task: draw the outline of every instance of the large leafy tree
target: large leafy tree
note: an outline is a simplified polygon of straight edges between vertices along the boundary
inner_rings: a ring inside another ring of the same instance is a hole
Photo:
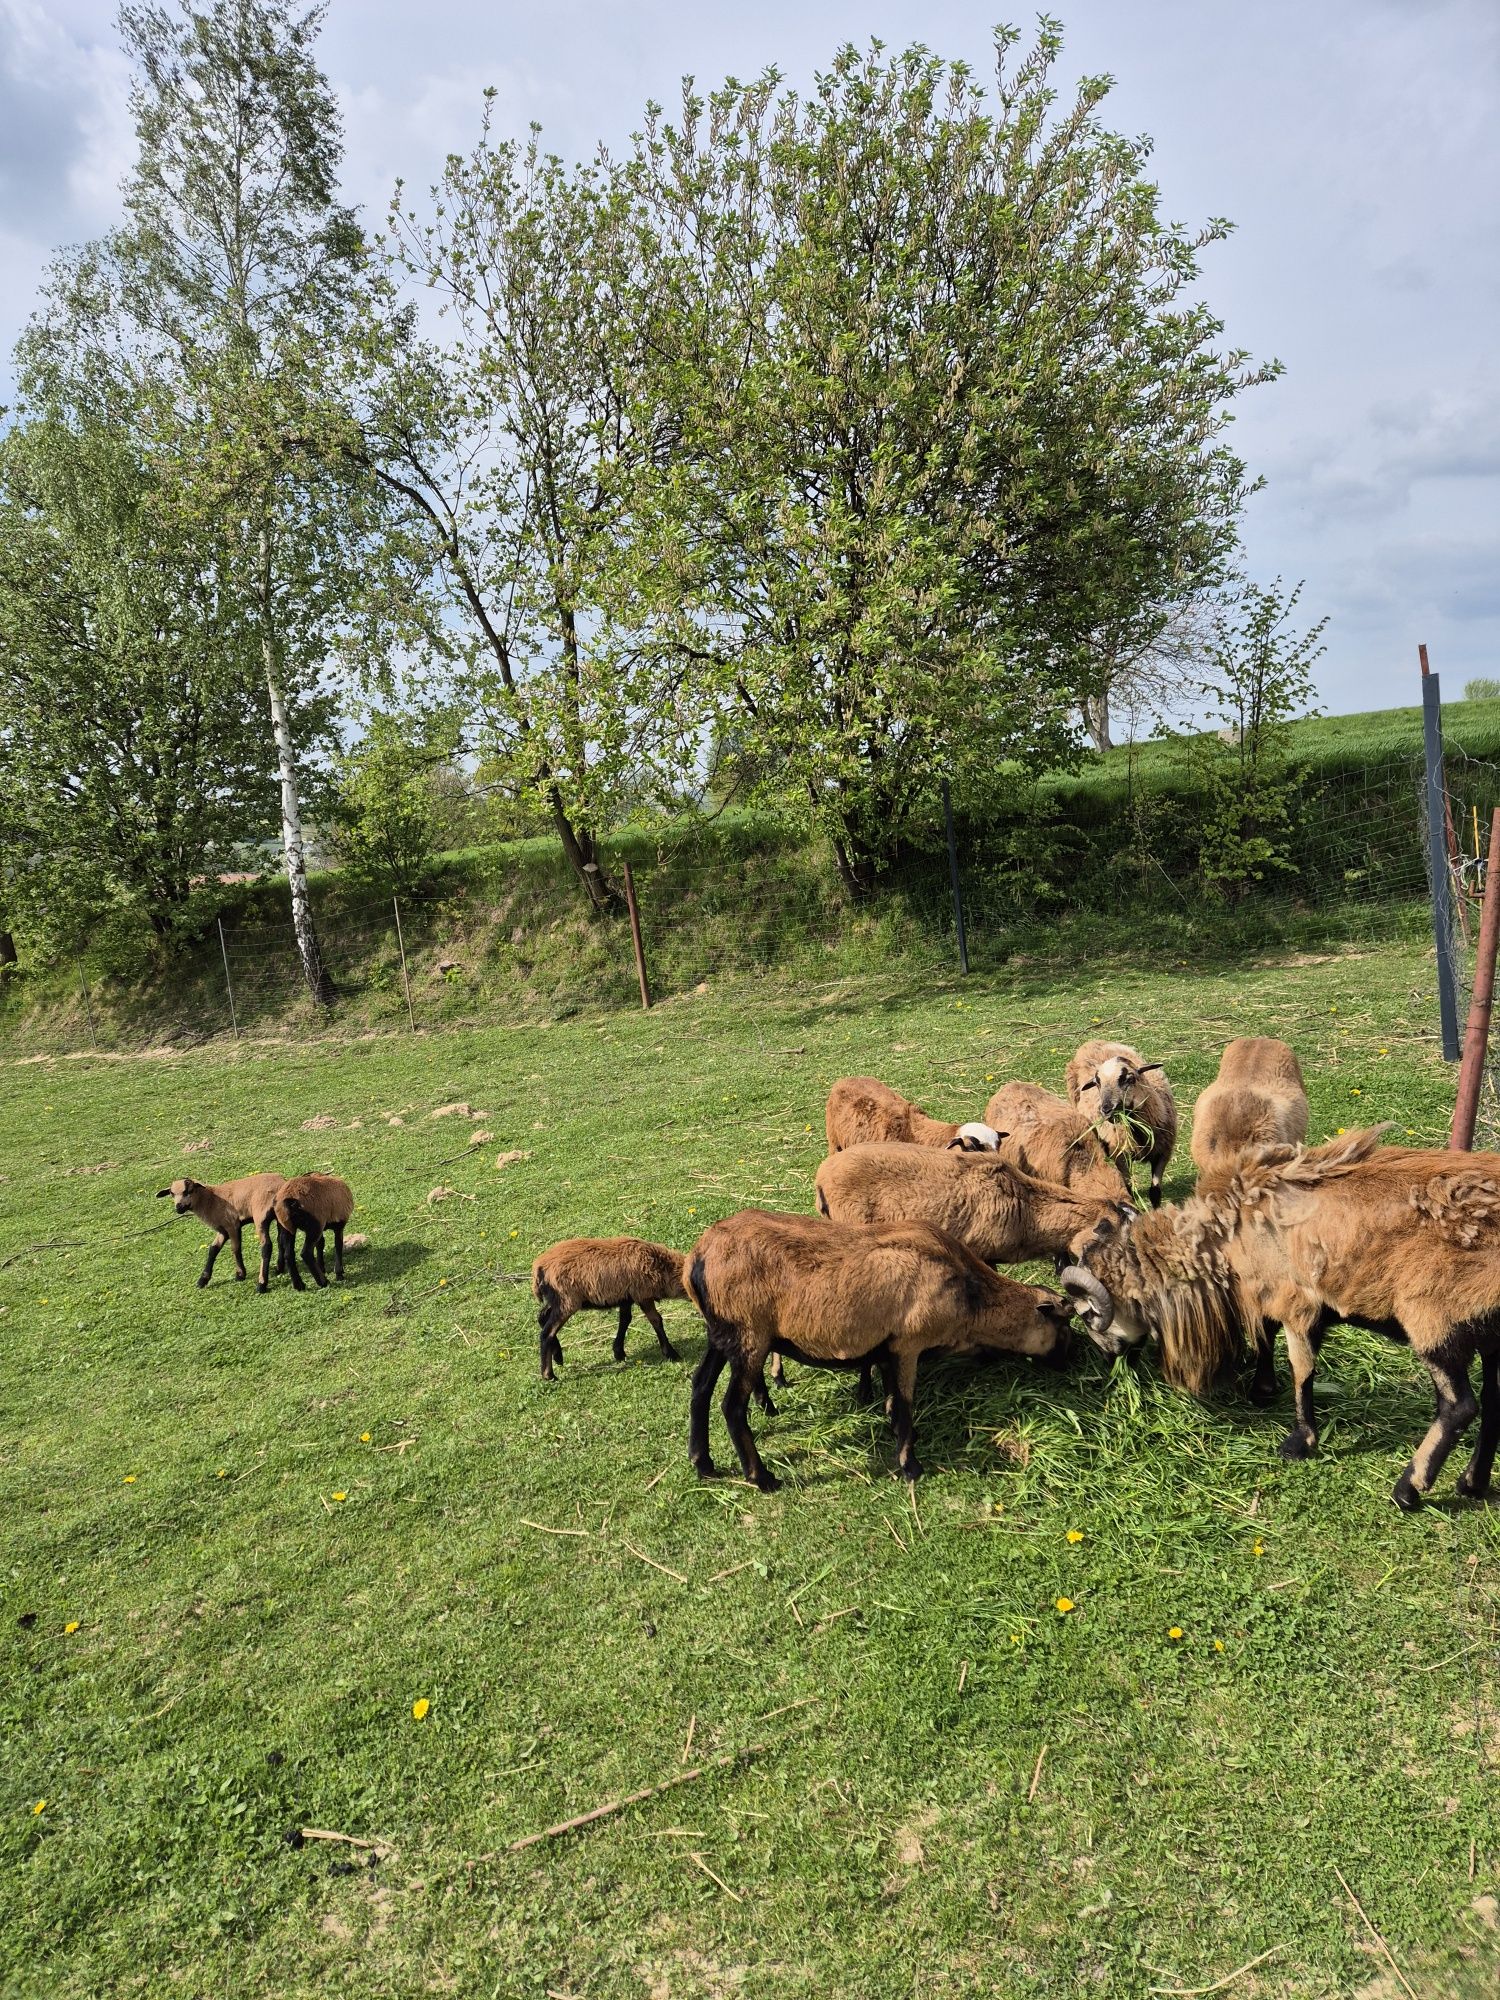
[[[1244,475],[1221,438],[1232,399],[1257,373],[1219,346],[1220,324],[1194,296],[1198,251],[1227,225],[1190,233],[1162,222],[1143,143],[1114,135],[1098,119],[1108,80],[1085,79],[1069,107],[1053,101],[1059,31],[1045,21],[1035,47],[1016,61],[1014,34],[999,32],[994,89],[922,50],[843,49],[807,98],[783,89],[775,75],[700,100],[689,89],[676,125],[652,114],[630,166],[658,271],[646,289],[662,476],[636,487],[628,553],[636,616],[711,670],[778,787],[828,830],[850,888],[864,890],[906,836],[921,830],[945,771],[978,803],[1005,759],[1049,760],[1067,752],[1078,707],[1099,674],[1095,637],[1106,628],[1122,643],[1216,574],[1232,541]]]
[[[318,683],[365,576],[370,498],[340,396],[342,362],[366,257],[360,230],[336,189],[341,147],[338,108],[313,56],[323,8],[296,9],[286,0],[211,0],[204,6],[124,5],[118,24],[136,75],[131,98],[140,152],[125,186],[126,226],[82,256],[60,260],[23,353],[44,401],[85,367],[95,347],[153,387],[166,410],[155,443],[168,456],[180,521],[223,554],[219,584],[255,632],[255,669],[267,715],[265,763],[277,774],[282,842],[297,942],[310,989],[327,995],[308,894],[302,819],[306,742],[297,742],[296,705]]]
[[[275,830],[275,796],[250,674],[258,637],[231,582],[237,552],[182,533],[182,522],[139,444],[144,413],[124,394],[111,409],[94,402],[17,426],[0,441],[0,794],[5,800],[6,900],[29,929],[55,945],[77,942],[104,909],[122,904],[140,911],[158,936],[168,937],[195,918],[195,889],[206,874],[233,861],[238,846]]]
[[[632,483],[652,470],[647,328],[638,288],[651,264],[641,256],[640,216],[608,161],[571,170],[530,141],[493,140],[487,115],[481,141],[468,156],[452,155],[426,212],[398,191],[391,229],[392,278],[434,293],[443,311],[440,337],[430,345],[375,335],[368,439],[372,465],[402,507],[410,574],[425,561],[434,592],[409,596],[428,656],[445,656],[455,684],[474,702],[488,773],[552,826],[586,893],[601,908],[613,899],[597,840],[623,803],[678,775],[696,718],[690,664],[678,648],[666,657],[609,615]]]

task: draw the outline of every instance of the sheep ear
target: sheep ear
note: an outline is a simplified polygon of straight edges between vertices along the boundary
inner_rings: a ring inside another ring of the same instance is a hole
[[[157,1191],[157,1198],[166,1198],[172,1195],[173,1190],[169,1187]]]
[[[1090,1090],[1098,1090],[1098,1078],[1094,1077],[1080,1084],[1079,1088],[1080,1092]]]
[[[967,1150],[968,1146],[967,1140],[962,1135],[957,1135],[947,1143],[946,1150]]]
[[[1159,1061],[1142,1064],[1138,1074],[1143,1074],[1153,1071],[1162,1071],[1165,1065]]]

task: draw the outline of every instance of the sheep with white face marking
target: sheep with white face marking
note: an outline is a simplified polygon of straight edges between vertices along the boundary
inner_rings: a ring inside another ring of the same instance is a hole
[[[1298,1057],[1287,1043],[1271,1037],[1242,1037],[1231,1041],[1223,1051],[1217,1079],[1202,1092],[1193,1108],[1190,1149],[1193,1161],[1203,1175],[1230,1170],[1250,1149],[1265,1145],[1298,1145],[1307,1137],[1309,1105]]]
[[[851,1077],[838,1080],[830,1090],[824,1114],[828,1151],[831,1155],[854,1145],[877,1143],[904,1143],[936,1148],[957,1147],[962,1150],[993,1150],[999,1139],[986,1125],[973,1121],[962,1123],[934,1119],[890,1087],[871,1077]]]
[[[244,1281],[247,1275],[242,1253],[242,1230],[247,1223],[254,1227],[260,1246],[261,1259],[257,1290],[264,1292],[269,1284],[271,1226],[276,1195],[285,1184],[282,1174],[262,1173],[224,1184],[203,1184],[191,1178],[176,1179],[169,1187],[158,1191],[158,1198],[171,1198],[177,1214],[193,1213],[214,1235],[197,1285],[201,1288],[209,1284],[217,1256],[227,1242],[233,1245],[236,1281]],[[278,1270],[284,1268],[285,1248],[282,1244]]]
[[[1147,1062],[1130,1045],[1097,1039],[1084,1042],[1068,1064],[1065,1079],[1069,1100],[1097,1121],[1098,1133],[1113,1157],[1121,1161],[1143,1160],[1150,1164],[1150,1203],[1157,1208],[1161,1204],[1163,1175],[1175,1147],[1179,1119],[1174,1097],[1160,1061]]]
[[[1101,1220],[1125,1204],[1117,1179],[1110,1199],[1081,1193],[1060,1184],[1038,1180],[990,1152],[975,1154],[894,1144],[855,1146],[823,1160],[815,1180],[818,1213],[842,1223],[927,1222],[950,1233],[988,1264],[1013,1263],[1066,1251]]]
[[[687,1297],[682,1254],[667,1246],[629,1236],[604,1239],[575,1238],[561,1241],[540,1254],[533,1264],[532,1287],[539,1309],[541,1378],[554,1380],[554,1364],[564,1358],[559,1336],[562,1326],[579,1310],[619,1310],[612,1352],[617,1363],[625,1359],[625,1336],[634,1306],[638,1306],[654,1331],[663,1355],[672,1360],[681,1359],[665,1331],[656,1303],[663,1299]]]
[[[287,1267],[294,1289],[306,1290],[296,1265],[297,1234],[303,1236],[303,1261],[319,1288],[327,1288],[324,1235],[330,1230],[334,1239],[335,1276],[342,1281],[345,1227],[355,1208],[354,1197],[346,1182],[332,1175],[313,1173],[296,1176],[286,1182],[275,1197],[275,1213],[278,1229],[287,1251]]]
[[[1115,1202],[1130,1190],[1125,1167],[1111,1156],[1087,1115],[1064,1099],[1038,1085],[1018,1082],[1007,1084],[990,1099],[985,1118],[1004,1133],[999,1148],[1000,1157],[1039,1180],[1062,1184],[1077,1193]]]
[[[785,1354],[810,1365],[837,1367],[881,1366],[902,1476],[918,1478],[911,1409],[918,1360],[924,1352],[1013,1352],[1057,1361],[1067,1350],[1069,1310],[1056,1294],[999,1276],[945,1232],[918,1222],[860,1228],[750,1208],[709,1227],[685,1260],[689,1290],[708,1327],[708,1347],[692,1381],[689,1459],[702,1478],[715,1475],[708,1439],[709,1404],[716,1381],[727,1365],[732,1375],[721,1406],[746,1479],[768,1492],[779,1484],[761,1461],[746,1419],[747,1406],[771,1354]]]

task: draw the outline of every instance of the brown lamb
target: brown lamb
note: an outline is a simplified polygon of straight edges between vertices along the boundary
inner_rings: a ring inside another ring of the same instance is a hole
[[[935,1148],[957,1147],[966,1150],[993,1150],[997,1136],[975,1122],[959,1123],[934,1119],[896,1091],[872,1077],[851,1077],[838,1080],[830,1090],[825,1111],[825,1128],[830,1155],[856,1145],[887,1142],[912,1144]]]
[[[1176,1102],[1160,1061],[1146,1062],[1136,1050],[1123,1043],[1094,1039],[1081,1045],[1067,1066],[1065,1081],[1069,1100],[1097,1121],[1096,1130],[1112,1156],[1123,1163],[1139,1160],[1147,1162],[1150,1170],[1150,1198],[1153,1209],[1161,1204],[1163,1175],[1175,1148],[1178,1126]]]
[[[276,1197],[275,1215],[287,1252],[287,1268],[295,1289],[306,1290],[296,1263],[296,1241],[299,1231],[303,1238],[303,1261],[320,1289],[327,1286],[324,1234],[330,1230],[334,1239],[335,1277],[344,1278],[344,1231],[356,1205],[351,1190],[343,1180],[331,1175],[313,1173],[296,1176],[286,1182]]]
[[[1217,1079],[1203,1090],[1193,1109],[1190,1148],[1193,1161],[1202,1175],[1230,1170],[1248,1150],[1265,1145],[1299,1145],[1307,1137],[1309,1106],[1300,1063],[1287,1043],[1271,1037],[1242,1037],[1231,1041],[1223,1051]]]
[[[655,1333],[663,1355],[672,1360],[681,1359],[665,1331],[656,1303],[663,1299],[687,1297],[682,1254],[665,1245],[626,1236],[603,1239],[578,1238],[561,1241],[540,1254],[533,1265],[532,1286],[539,1308],[541,1378],[554,1380],[554,1364],[564,1359],[559,1337],[562,1326],[579,1310],[619,1310],[612,1352],[617,1363],[625,1360],[625,1337],[634,1307],[638,1306]]]
[[[177,1214],[193,1213],[213,1234],[204,1266],[197,1282],[200,1288],[208,1285],[219,1252],[229,1241],[233,1246],[236,1281],[244,1281],[247,1275],[242,1253],[242,1229],[248,1223],[254,1227],[262,1255],[256,1289],[265,1292],[269,1281],[272,1219],[275,1197],[284,1184],[283,1175],[263,1172],[223,1184],[207,1185],[190,1178],[175,1180],[170,1187],[158,1191],[158,1198],[172,1198]],[[282,1245],[278,1270],[284,1263],[285,1249]]]
[[[771,1354],[785,1354],[810,1365],[855,1368],[873,1360],[881,1367],[901,1472],[908,1481],[919,1477],[911,1410],[918,1359],[926,1352],[1007,1351],[1055,1361],[1067,1352],[1069,1308],[1056,1294],[999,1276],[951,1236],[922,1222],[863,1228],[748,1208],[708,1228],[686,1259],[689,1289],[707,1325],[708,1347],[692,1381],[689,1460],[703,1478],[715,1474],[708,1438],[709,1404],[718,1377],[727,1365],[732,1375],[721,1406],[746,1479],[768,1492],[779,1484],[762,1463],[747,1421],[747,1406]]]
[[[1404,1510],[1416,1506],[1478,1410],[1481,1425],[1473,1456],[1458,1482],[1459,1494],[1481,1498],[1488,1492],[1500,1429],[1500,1156],[1379,1145],[1379,1128],[1354,1132],[1315,1148],[1267,1148],[1246,1158],[1235,1173],[1203,1183],[1187,1203],[1132,1222],[1104,1224],[1060,1278],[1098,1339],[1113,1339],[1116,1352],[1154,1335],[1167,1379],[1201,1394],[1246,1344],[1257,1349],[1282,1326],[1292,1366],[1297,1419],[1281,1450],[1289,1459],[1309,1456],[1318,1441],[1312,1393],[1316,1356],[1329,1325],[1350,1320],[1410,1343],[1434,1378],[1436,1417],[1395,1486],[1392,1498]],[[1482,1362],[1482,1408],[1475,1403],[1468,1372],[1476,1354]]]
[[[897,1144],[855,1146],[823,1160],[816,1177],[817,1212],[842,1223],[926,1222],[947,1231],[988,1264],[1013,1263],[1068,1251],[1103,1218],[1123,1205],[1123,1192],[1116,1177],[1112,1196],[1104,1198],[1038,1179],[993,1154],[934,1150]]]
[[[991,1098],[984,1114],[989,1124],[1004,1133],[999,1149],[1000,1157],[1038,1179],[1061,1184],[1079,1193],[1117,1202],[1130,1189],[1125,1167],[1111,1156],[1088,1115],[1054,1093],[1034,1084],[1015,1082],[1006,1085]]]

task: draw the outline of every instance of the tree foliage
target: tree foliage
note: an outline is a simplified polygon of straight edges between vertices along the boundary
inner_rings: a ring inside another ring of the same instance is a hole
[[[412,893],[461,816],[461,797],[452,783],[460,738],[453,715],[373,712],[360,739],[337,755],[334,817],[340,858],[354,878],[385,894]]]

